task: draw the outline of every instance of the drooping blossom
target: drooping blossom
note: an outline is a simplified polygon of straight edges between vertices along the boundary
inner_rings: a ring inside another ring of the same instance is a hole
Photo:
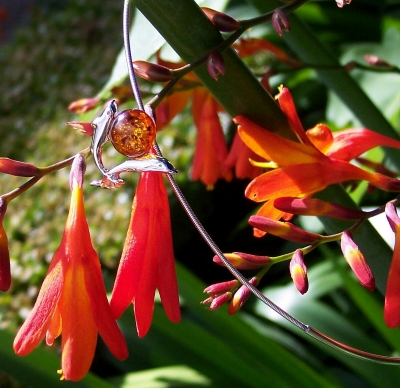
[[[149,329],[152,321],[155,293],[157,288],[167,316],[173,322],[180,322],[180,310],[178,288],[175,270],[168,198],[162,175],[154,172],[142,172],[138,184],[136,194],[133,201],[131,218],[111,298],[110,307],[115,318],[119,317],[129,305],[133,303],[136,326],[139,337],[145,336]]]
[[[61,364],[63,379],[77,381],[84,377],[91,365],[96,346],[98,334],[100,334],[105,343],[115,357],[121,360],[127,358],[128,352],[124,338],[111,312],[107,299],[98,256],[92,245],[84,209],[83,190],[83,179],[85,167],[85,158],[79,153],[72,164],[70,184],[72,193],[69,212],[61,243],[55,253],[41,288],[35,304],[28,318],[18,332],[14,342],[14,350],[18,355],[23,356],[31,352],[45,336],[47,345],[52,345],[57,336],[62,335],[62,349]]]
[[[373,186],[388,191],[400,191],[400,181],[396,179],[377,173],[372,173],[355,166],[345,159],[343,160],[323,154],[305,133],[297,114],[288,88],[283,88],[277,98],[282,110],[287,117],[291,127],[300,142],[297,142],[284,138],[275,133],[264,129],[242,116],[237,117],[233,120],[238,124],[239,134],[246,145],[267,161],[275,163],[276,167],[255,178],[246,189],[245,195],[256,202],[265,202],[256,214],[278,220],[288,214],[274,207],[274,200],[281,197],[292,197],[303,198],[308,197],[332,184],[341,183],[349,181],[366,181]],[[351,131],[345,136],[338,136],[332,144],[343,144],[346,149],[346,138],[352,139],[352,145],[365,142],[365,135],[360,137]],[[367,143],[370,148],[379,145],[383,142],[381,135],[376,137],[371,134],[373,140]],[[399,147],[399,142],[385,137],[385,146]],[[256,229],[254,234],[261,237],[264,233]],[[325,146],[324,151],[328,152],[330,148]],[[364,146],[362,152],[366,150]]]

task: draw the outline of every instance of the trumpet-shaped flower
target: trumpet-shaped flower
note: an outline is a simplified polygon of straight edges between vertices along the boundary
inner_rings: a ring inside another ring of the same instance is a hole
[[[169,319],[174,322],[180,322],[180,312],[178,288],[174,264],[174,255],[173,251],[168,198],[163,179],[161,174],[150,172],[143,172],[138,183],[136,195],[133,201],[131,219],[110,303],[111,309],[115,318],[120,316],[130,303],[133,303],[138,335],[143,338],[150,328],[153,313],[155,292],[158,289],[162,304]]]
[[[273,204],[275,199],[282,197],[294,197],[301,198],[308,197],[332,184],[356,180],[363,180],[376,187],[388,191],[400,191],[400,181],[396,179],[377,173],[371,173],[356,166],[345,160],[338,159],[324,154],[313,143],[304,131],[296,112],[292,98],[288,89],[283,88],[278,98],[281,108],[287,117],[292,129],[298,138],[299,142],[292,141],[264,129],[242,116],[237,117],[233,120],[238,124],[238,131],[245,144],[264,159],[274,162],[277,167],[260,175],[251,182],[246,189],[245,196],[257,202],[267,202],[260,209],[258,214],[269,218],[278,219],[285,216],[285,212],[276,209]],[[371,146],[380,145],[382,141],[380,136],[368,144]],[[396,142],[386,138],[386,146],[399,146]],[[263,232],[255,230],[255,235],[260,236]],[[350,132],[348,136],[354,140],[354,136]],[[343,138],[337,142],[344,142]]]
[[[192,179],[201,181],[210,188],[221,178],[229,181],[232,177],[231,168],[224,163],[228,155],[228,150],[222,129],[218,114],[222,109],[215,99],[206,88],[202,87],[197,78],[192,74],[188,74],[179,81],[176,86],[177,90],[165,98],[156,109],[156,120],[158,131],[167,124],[180,112],[184,109],[191,98],[192,102],[192,109],[195,126],[198,132],[192,169]],[[159,58],[159,63],[164,66],[172,69],[181,65],[179,64],[164,61]],[[218,63],[220,73],[223,68]]]
[[[122,360],[126,358],[128,354],[127,347],[123,336],[111,313],[107,299],[98,257],[92,246],[89,230],[84,211],[83,190],[82,186],[85,161],[84,157],[79,154],[75,159],[71,171],[72,195],[69,213],[61,243],[55,253],[40,291],[36,302],[28,318],[18,332],[14,342],[14,349],[17,354],[23,356],[31,352],[45,336],[47,345],[52,345],[56,337],[62,334],[62,371],[64,379],[76,381],[83,378],[89,369],[94,355],[97,339],[99,333],[114,356]]]

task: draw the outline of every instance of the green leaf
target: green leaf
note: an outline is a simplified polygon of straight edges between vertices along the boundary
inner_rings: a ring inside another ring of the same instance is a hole
[[[195,276],[178,264],[177,268],[181,298],[183,302],[181,323],[175,324],[168,321],[160,305],[155,305],[153,324],[149,334],[143,339],[138,339],[135,334],[132,310],[122,317],[120,324],[126,336],[130,350],[130,356],[123,366],[126,372],[136,368],[160,367],[183,364],[209,379],[214,387],[231,386],[259,387],[265,385],[266,378],[273,387],[290,387],[294,386],[309,387],[332,387],[336,385],[331,375],[325,376],[325,372],[316,372],[301,359],[293,354],[247,321],[247,314],[228,315],[224,307],[211,312],[198,304],[205,296],[202,291],[206,287]]]
[[[167,388],[175,386],[193,387],[204,386],[209,386],[211,382],[208,378],[200,374],[196,371],[184,365],[175,366],[160,368],[156,368],[141,372],[129,373],[122,377],[110,379],[114,384],[120,388]]]
[[[270,287],[262,291],[266,296],[272,300],[279,303],[287,312],[303,322],[337,340],[354,347],[379,354],[384,354],[388,351],[376,342],[369,333],[365,333],[357,326],[357,322],[352,322],[345,318],[341,314],[326,303],[314,298],[312,294],[300,295],[290,282],[286,286]],[[347,354],[331,348],[317,341],[295,327],[272,311],[258,300],[255,305],[255,312],[260,316],[273,321],[292,332],[299,335],[337,360],[376,387],[396,385],[400,375],[400,370],[396,367],[374,363],[352,357]],[[331,274],[334,278],[338,276],[331,265]],[[331,284],[333,292],[336,281],[332,281]],[[310,279],[311,287],[314,283],[314,279]]]
[[[114,386],[92,374],[88,373],[85,378],[78,382],[60,381],[60,375],[56,373],[60,368],[60,356],[50,351],[39,346],[30,354],[24,357],[17,356],[13,351],[13,336],[5,330],[0,330],[0,370],[7,374],[12,376],[18,381],[29,387],[35,388],[52,387],[56,388],[58,387],[95,388],[110,388]]]

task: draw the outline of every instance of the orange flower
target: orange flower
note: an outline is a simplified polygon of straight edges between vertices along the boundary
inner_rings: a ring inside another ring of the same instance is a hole
[[[128,354],[127,346],[120,330],[111,313],[107,299],[98,257],[92,245],[84,210],[83,191],[82,185],[85,166],[85,158],[79,154],[74,161],[71,172],[71,186],[72,194],[69,213],[61,244],[55,253],[31,314],[22,326],[17,335],[14,342],[14,349],[17,354],[23,356],[31,352],[45,336],[47,345],[52,345],[55,339],[62,333],[62,374],[65,379],[76,381],[84,377],[90,367],[94,354],[97,341],[98,332],[114,356],[122,360],[126,358]]]
[[[313,144],[304,131],[296,112],[292,98],[288,89],[283,88],[278,98],[281,107],[300,142],[294,142],[262,128],[242,116],[237,117],[233,120],[239,125],[238,131],[245,144],[264,159],[274,162],[274,166],[268,162],[268,167],[277,167],[254,179],[248,186],[245,193],[247,197],[257,202],[266,202],[256,214],[275,219],[282,218],[286,214],[272,206],[275,199],[281,197],[292,197],[305,198],[321,190],[330,185],[355,180],[365,180],[374,186],[387,191],[400,191],[400,181],[377,173],[371,173],[351,164],[346,160],[341,160],[325,155]],[[385,145],[398,146],[394,142],[387,141]],[[259,236],[264,234],[256,230],[255,234]],[[369,144],[377,145],[375,141]]]
[[[160,130],[172,120],[175,116],[183,110],[190,100],[192,100],[192,109],[195,126],[198,132],[192,169],[192,179],[201,181],[211,189],[219,178],[225,179],[229,181],[232,177],[231,169],[224,163],[228,154],[228,150],[222,129],[218,114],[222,109],[218,103],[208,90],[202,86],[196,76],[190,73],[186,75],[178,82],[174,91],[164,99],[156,109],[156,119],[157,129]],[[174,70],[183,64],[168,62],[158,58],[158,63],[161,65]]]
[[[225,165],[231,168],[235,168],[235,176],[240,179],[250,178],[252,179],[261,174],[261,168],[253,164],[249,161],[254,161],[258,162],[261,161],[259,156],[253,151],[245,145],[238,134],[236,133],[230,150],[228,155],[225,161]]]
[[[174,322],[180,322],[180,312],[178,288],[174,265],[174,258],[168,199],[162,176],[160,173],[142,172],[140,178],[135,197],[133,201],[131,219],[111,299],[110,306],[115,318],[119,317],[132,301],[133,304],[137,330],[139,337],[145,336],[150,328],[153,312],[155,291],[158,289],[162,304],[169,319]]]
[[[226,167],[224,163],[228,155],[228,152],[221,125],[218,117],[219,105],[212,95],[204,88],[194,90],[193,99],[193,119],[198,132],[196,147],[192,169],[192,179],[196,180],[200,179],[204,184],[211,188],[219,178],[223,178],[229,181],[233,177],[230,168]]]

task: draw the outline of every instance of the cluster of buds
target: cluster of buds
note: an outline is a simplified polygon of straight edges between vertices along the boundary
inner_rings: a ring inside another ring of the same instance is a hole
[[[208,298],[201,302],[203,304],[210,304],[208,309],[212,310],[216,309],[229,302],[228,309],[228,313],[232,315],[238,312],[249,298],[251,293],[247,286],[243,285],[240,286],[240,282],[237,280],[232,280],[230,281],[214,284],[206,288],[204,292],[210,295]],[[260,278],[253,277],[248,280],[250,284],[256,287],[259,283]]]
[[[289,260],[289,271],[295,286],[302,295],[308,291],[307,269],[304,257],[321,244],[335,241],[339,242],[345,260],[361,285],[371,292],[375,289],[375,278],[366,258],[352,237],[367,219],[385,212],[396,237],[396,242],[388,279],[384,311],[385,320],[389,327],[396,327],[400,325],[398,297],[400,293],[400,244],[397,244],[400,233],[400,221],[394,205],[398,203],[399,197],[370,212],[350,208],[334,203],[311,197],[331,184],[365,181],[372,187],[391,192],[400,192],[400,181],[395,173],[378,163],[359,156],[370,149],[380,145],[400,149],[400,142],[364,128],[351,128],[333,133],[326,125],[320,124],[305,132],[294,106],[289,90],[282,87],[277,97],[279,104],[299,142],[292,141],[265,130],[243,117],[235,117],[240,136],[246,145],[267,161],[256,165],[265,167],[266,171],[251,181],[245,192],[246,196],[256,202],[265,202],[259,209],[257,213],[249,218],[249,223],[253,228],[255,237],[261,237],[267,233],[292,242],[303,245],[293,251],[276,257],[258,256],[242,253],[225,254],[228,261],[236,268],[242,270],[259,270],[254,278],[259,281],[273,264]],[[352,227],[332,235],[321,235],[304,230],[293,223],[291,218],[298,216],[323,216],[354,222]],[[230,304],[229,311],[233,309],[232,305],[242,305],[249,295],[235,294],[240,301],[235,304],[233,295]],[[349,162],[354,159],[376,173],[364,170]],[[214,261],[219,264],[223,264],[219,258],[215,256]]]

